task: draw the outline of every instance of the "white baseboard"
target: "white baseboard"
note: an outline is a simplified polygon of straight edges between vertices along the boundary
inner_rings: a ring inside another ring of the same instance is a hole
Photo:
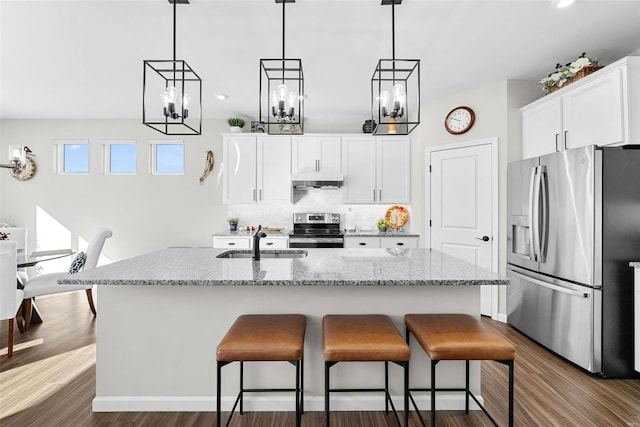
[[[207,396],[96,396],[93,401],[93,412],[215,412],[216,404],[216,398]],[[331,396],[331,411],[384,411],[384,400],[382,396],[352,395],[350,396]],[[280,412],[295,411],[292,396],[254,396],[246,395],[244,401],[244,410],[254,412],[276,411]],[[445,410],[463,410],[465,403],[463,393],[438,393],[436,409]],[[324,398],[319,396],[305,396],[304,411],[324,411]],[[428,410],[430,406],[430,396],[426,393],[413,392],[413,396],[416,403],[421,410]],[[235,397],[224,397],[222,403],[222,411],[231,411]],[[394,404],[398,410],[402,410],[403,406],[402,396],[392,396]],[[470,410],[476,410],[481,409],[470,398]],[[482,396],[477,396],[478,400],[484,405]]]
[[[499,313],[496,318],[495,320],[499,321],[503,323],[507,323],[507,315],[502,313]]]

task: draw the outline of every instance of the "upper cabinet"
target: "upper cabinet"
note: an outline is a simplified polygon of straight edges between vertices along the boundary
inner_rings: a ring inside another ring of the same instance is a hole
[[[382,203],[388,204],[395,203],[410,203],[410,138],[406,136],[345,136],[342,141],[343,145],[342,159],[344,176],[343,203],[363,204]]]
[[[522,108],[523,130],[523,158],[529,158],[554,152],[593,144],[601,146],[640,143],[640,121],[629,119],[637,114],[640,107],[640,57],[627,57]]]
[[[298,180],[342,180],[341,153],[341,137],[332,135],[324,136],[315,135],[313,136],[297,136],[293,137],[292,159],[292,169],[293,179]]]
[[[224,182],[223,189],[223,204],[248,204],[264,202],[291,202],[291,177],[289,165],[291,164],[291,136],[243,136],[223,135]]]

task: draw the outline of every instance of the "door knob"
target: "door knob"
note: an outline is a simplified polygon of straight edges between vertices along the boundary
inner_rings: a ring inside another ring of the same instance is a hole
[[[485,236],[480,237],[476,237],[477,240],[481,240],[486,242],[490,240],[489,236],[483,235]]]

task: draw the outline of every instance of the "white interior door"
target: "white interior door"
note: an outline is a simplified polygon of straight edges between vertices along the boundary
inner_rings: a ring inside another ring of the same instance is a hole
[[[431,151],[427,157],[430,164],[430,247],[492,271],[497,271],[494,261],[494,245],[498,244],[494,236],[494,213],[493,146],[489,143],[465,146]],[[494,299],[491,286],[483,286],[481,293],[481,314],[492,316]]]

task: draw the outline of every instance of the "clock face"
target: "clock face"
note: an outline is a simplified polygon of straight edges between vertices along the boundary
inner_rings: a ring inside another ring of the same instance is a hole
[[[474,122],[475,118],[474,112],[468,107],[461,106],[455,108],[449,112],[445,119],[445,127],[447,131],[453,134],[461,134],[469,130],[472,126]]]

